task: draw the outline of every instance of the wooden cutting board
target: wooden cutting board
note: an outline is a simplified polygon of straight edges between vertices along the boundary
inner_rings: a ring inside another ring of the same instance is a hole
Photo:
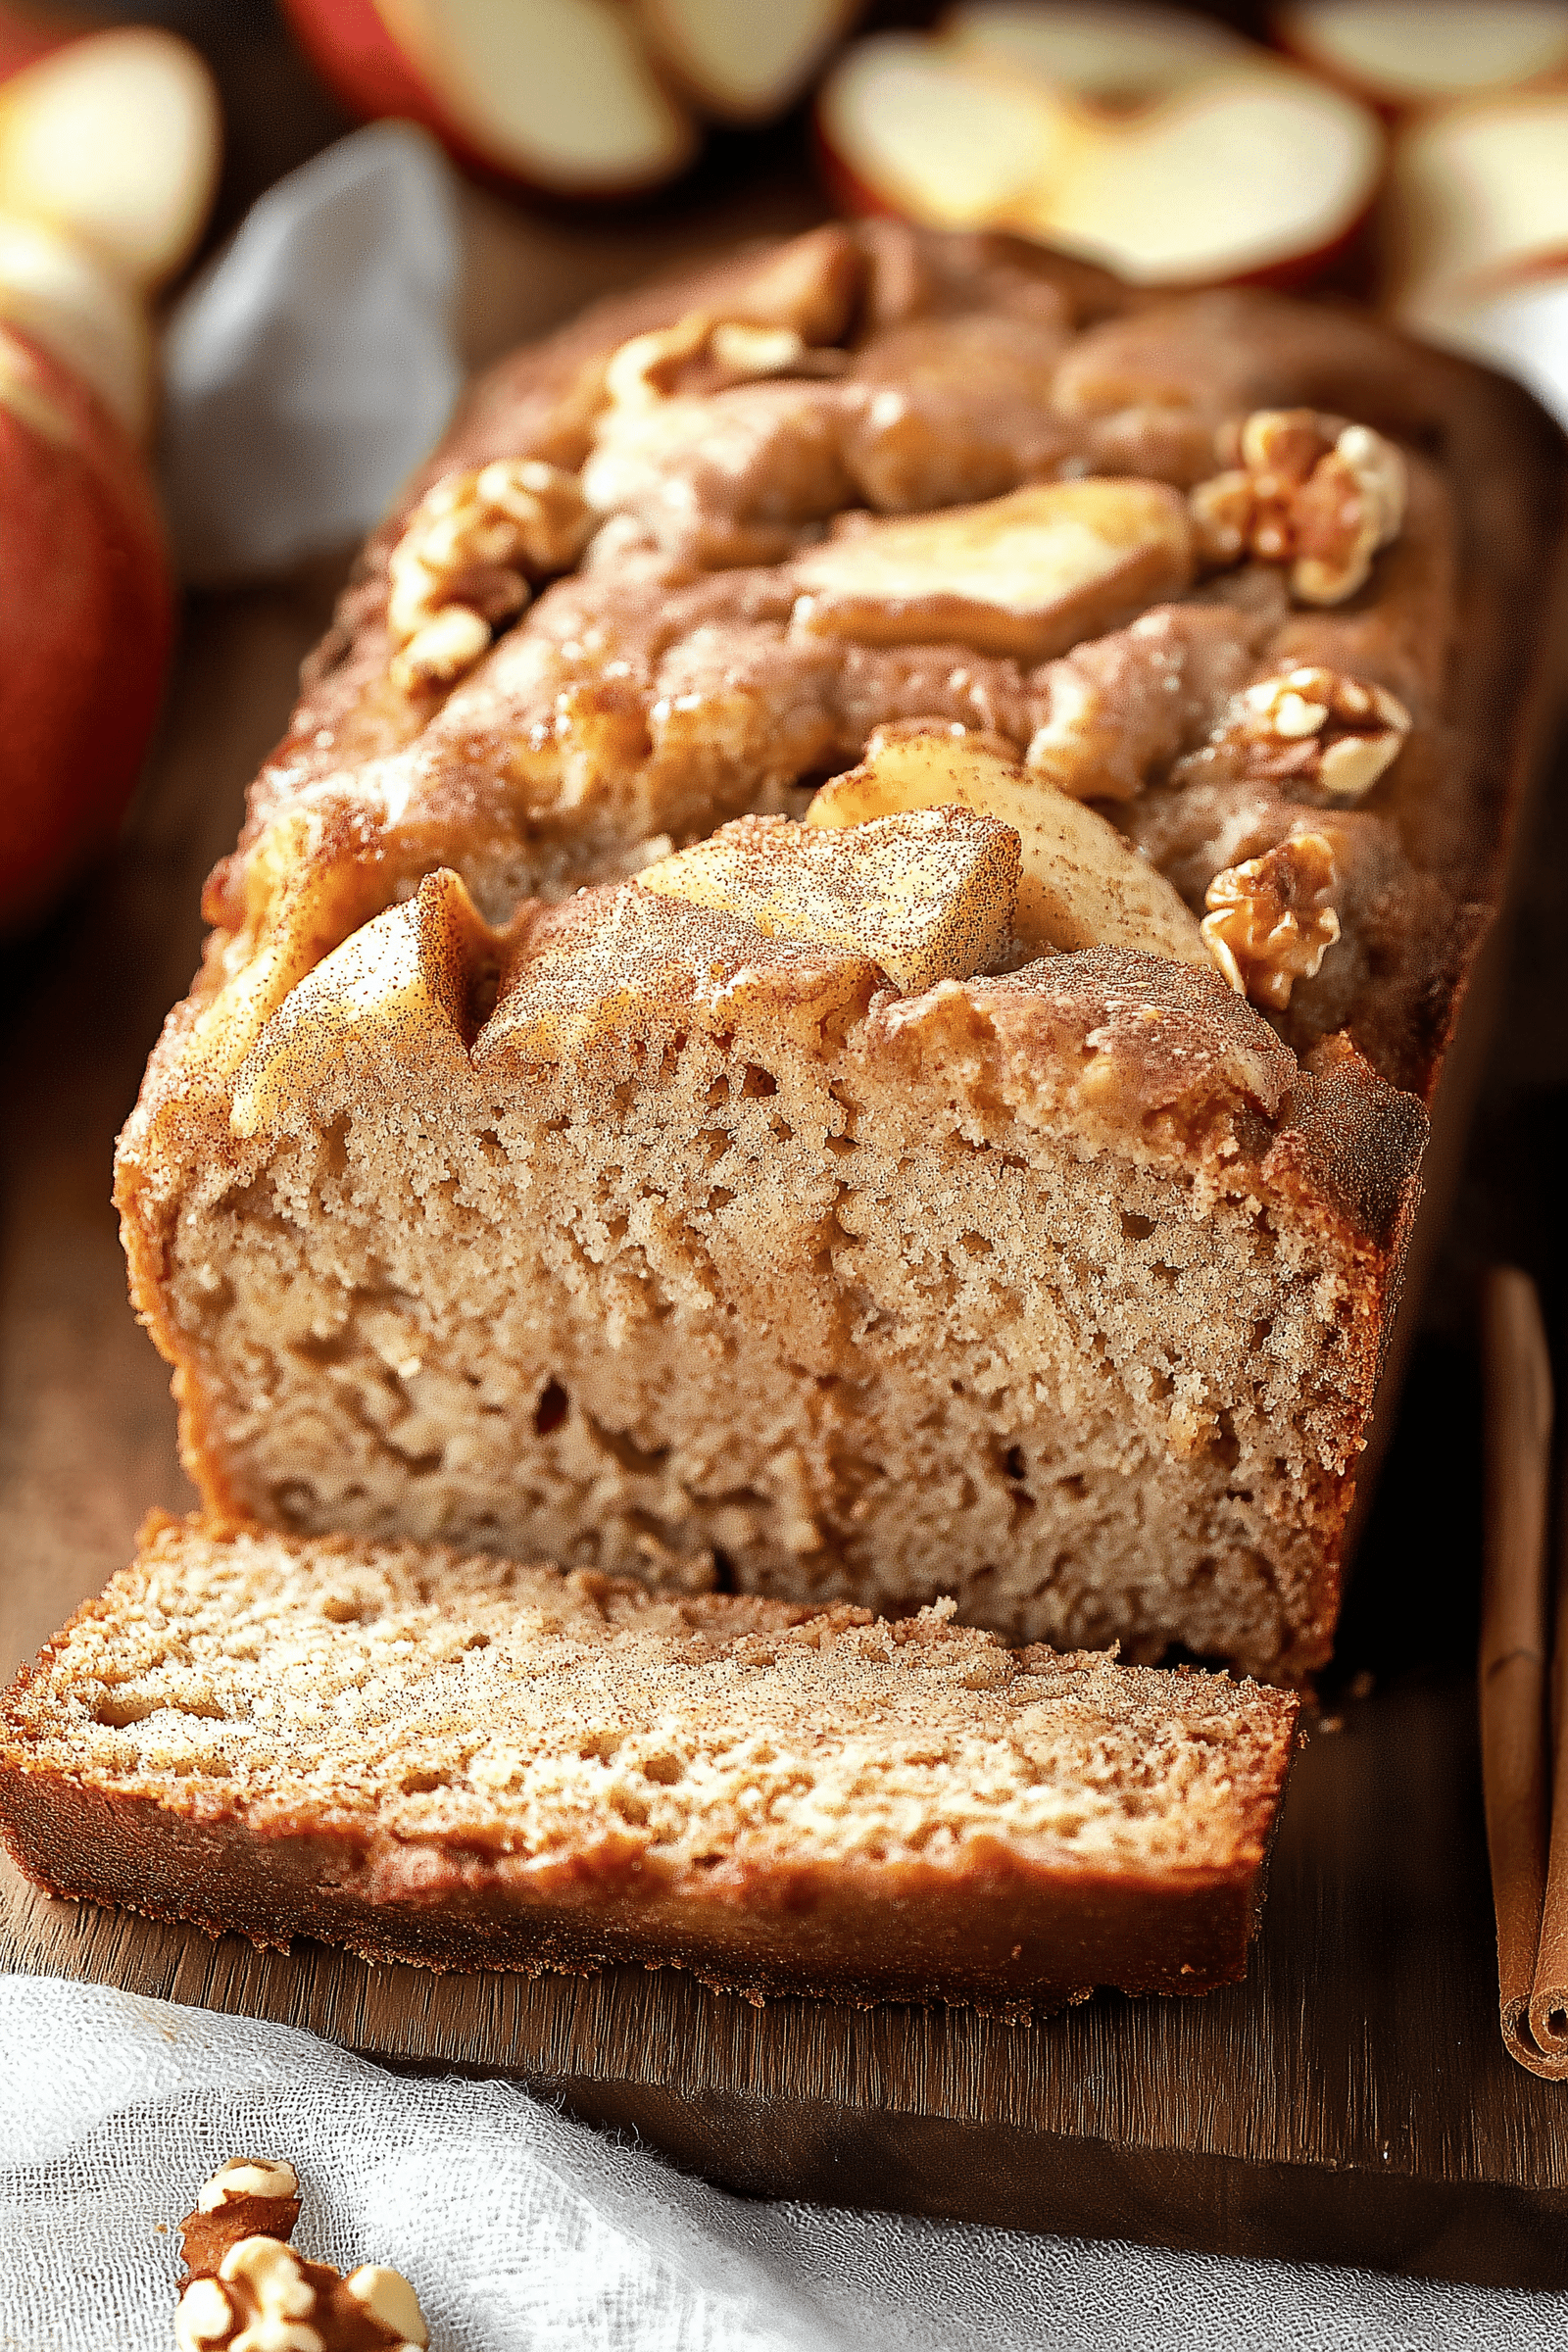
[[[1568,2286],[1568,2092],[1526,2078],[1500,2052],[1471,1690],[1464,1669],[1475,1570],[1473,1377],[1462,1348],[1419,1360],[1341,1651],[1379,1670],[1379,1688],[1314,1731],[1293,1785],[1262,1936],[1247,1984],[1200,2002],[1098,1998],[1059,2018],[1021,2028],[954,2012],[777,2001],[762,2009],[708,1992],[677,1973],[621,1972],[597,1978],[446,1977],[366,1964],[320,1946],[279,1954],[34,1894],[12,1873],[0,1883],[0,1965],[283,2020],[400,2065],[504,2071],[733,2188],[1243,2253],[1372,2264],[1500,2284]],[[295,663],[322,621],[329,565],[316,582],[195,606],[160,752],[124,851],[50,935],[6,959],[3,1158],[7,1210],[0,1286],[0,1668],[9,1671],[123,1560],[147,1505],[184,1506],[165,1369],[130,1318],[108,1190],[111,1143],[165,1007],[182,991],[196,956],[200,875],[234,837],[243,786],[286,708]]]
[[[1294,1780],[1262,1936],[1246,1984],[1197,2003],[1100,1997],[1067,2015],[1025,2028],[953,2012],[776,2001],[763,2009],[709,1992],[674,1972],[443,1979],[302,1945],[286,1956],[37,1895],[0,1863],[0,1965],[296,2023],[396,2065],[502,2071],[735,2188],[1241,2253],[1355,2262],[1499,2284],[1568,2286],[1568,2096],[1514,2070],[1500,2048],[1469,1673],[1476,1566],[1474,1370],[1462,1346],[1420,1357],[1342,1644],[1346,1678],[1371,1665],[1379,1686],[1314,1734]],[[43,938],[0,955],[0,1673],[8,1674],[124,1560],[148,1506],[188,1507],[164,1367],[131,1320],[109,1193],[111,1149],[165,1010],[183,993],[199,953],[199,883],[236,835],[245,784],[282,724],[298,661],[324,623],[337,563],[286,589],[195,603],[160,746],[122,853]],[[526,219],[484,197],[465,197],[468,265],[460,317],[466,358],[477,364],[605,289],[720,237],[802,226],[820,203],[798,160],[777,158],[636,219],[599,224]],[[251,61],[229,74],[231,111],[243,125],[248,92],[299,69],[279,50],[260,84]],[[259,130],[242,148],[264,179],[287,161]],[[1551,1002],[1548,977],[1532,971],[1530,1003]]]
[[[1293,1789],[1263,1933],[1247,1984],[1201,2000],[1132,2000],[1104,1994],[1055,2020],[1011,2027],[963,2012],[778,2001],[761,2008],[708,1992],[677,1972],[620,1971],[594,1978],[439,1977],[402,1967],[376,1968],[317,1945],[283,1955],[38,1895],[11,1880],[0,1919],[0,1964],[287,2022],[397,2064],[514,2075],[591,2123],[631,2131],[708,2180],[753,2195],[798,2197],[1242,2254],[1364,2264],[1496,2284],[1568,2285],[1568,2100],[1506,2061],[1497,2036],[1489,1900],[1467,1693],[1451,1687],[1378,1695],[1347,1710],[1343,1731],[1313,1738]]]

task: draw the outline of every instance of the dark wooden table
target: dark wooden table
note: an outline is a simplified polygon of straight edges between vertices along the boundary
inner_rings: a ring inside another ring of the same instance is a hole
[[[431,1977],[304,1946],[285,1956],[34,1895],[12,1874],[0,1881],[0,1963],[302,2024],[398,2065],[505,2070],[736,2188],[1253,2254],[1354,2261],[1486,2282],[1568,2287],[1568,2093],[1513,2069],[1499,2043],[1471,1684],[1479,1542],[1479,1398],[1470,1322],[1474,1268],[1493,1250],[1528,1261],[1562,1299],[1560,1170],[1568,1144],[1568,818],[1560,793],[1547,801],[1507,952],[1513,974],[1459,1211],[1430,1286],[1427,1314],[1319,1723],[1293,1783],[1263,1933],[1247,1984],[1202,2002],[1097,2000],[1054,2021],[1013,2028],[967,2014],[780,2001],[759,2011],[666,1972],[566,1978]],[[186,1507],[165,1369],[130,1317],[109,1194],[111,1148],[164,1011],[184,990],[199,948],[199,882],[236,833],[245,782],[283,722],[298,661],[324,621],[336,562],[284,586],[193,602],[160,744],[122,849],[39,936],[0,954],[0,1667],[8,1672],[125,1558],[148,1506]],[[819,201],[795,168],[734,176],[715,198],[618,222],[527,221],[489,197],[468,196],[464,347],[478,362],[608,287],[723,233],[799,225]]]

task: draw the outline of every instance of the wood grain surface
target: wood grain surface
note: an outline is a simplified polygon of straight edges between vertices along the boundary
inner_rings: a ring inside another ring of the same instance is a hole
[[[1498,2282],[1568,2285],[1568,2096],[1510,2066],[1496,2035],[1494,1961],[1468,1671],[1476,1561],[1473,1368],[1463,1344],[1431,1344],[1417,1367],[1342,1642],[1342,1679],[1369,1660],[1379,1685],[1313,1732],[1292,1787],[1262,1936],[1247,1984],[1203,2001],[1131,2001],[1107,1994],[1058,2019],[1015,2028],[968,2013],[779,2001],[759,2010],[664,1971],[596,1977],[432,1976],[306,1946],[284,1955],[35,1894],[11,1873],[0,1889],[0,1963],[292,2022],[392,2062],[507,2071],[734,2187],[1230,2250],[1379,2264]],[[8,961],[0,1317],[0,1663],[8,1672],[125,1558],[145,1508],[184,1503],[164,1367],[130,1318],[108,1190],[111,1144],[165,1008],[183,988],[197,951],[199,879],[234,835],[243,786],[286,708],[296,662],[321,623],[332,564],[317,580],[193,606],[162,743],[122,852],[47,936]]]
[[[1054,2021],[1012,2027],[966,2013],[777,2001],[763,2009],[706,1991],[675,1972],[440,1978],[303,1945],[285,1955],[37,1895],[7,1870],[0,1879],[0,1965],[284,2020],[398,2065],[505,2071],[734,2188],[1247,2253],[1354,2262],[1503,2284],[1568,2286],[1568,2090],[1530,2080],[1502,2055],[1475,1741],[1473,1676],[1478,1415],[1471,1343],[1460,1311],[1440,1312],[1418,1353],[1326,1703],[1293,1782],[1262,1936],[1246,1984],[1199,2002],[1102,1997]],[[335,563],[285,588],[193,602],[162,739],[122,850],[43,936],[5,954],[0,1151],[0,1667],[8,1674],[124,1559],[149,1505],[186,1506],[165,1369],[130,1318],[109,1192],[111,1146],[165,1010],[183,992],[198,954],[200,880],[235,836],[245,782],[282,724],[298,661],[324,621]],[[467,355],[480,360],[584,298],[713,234],[712,216],[646,229],[531,226],[479,198],[468,200]],[[1551,837],[1532,864],[1540,919],[1521,942],[1489,1133],[1508,1144],[1491,1179],[1518,1199],[1521,1162],[1561,1130],[1560,1029],[1541,1013],[1563,978],[1562,842]],[[815,202],[796,182],[746,199],[721,226],[792,226]],[[1490,1228],[1474,1180],[1441,1283],[1451,1297]]]

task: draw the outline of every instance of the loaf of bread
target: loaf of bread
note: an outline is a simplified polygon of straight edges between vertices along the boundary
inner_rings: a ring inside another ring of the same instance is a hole
[[[1107,1984],[1198,1993],[1242,1974],[1297,1717],[1293,1695],[1213,1674],[1120,1667],[1105,1656],[1016,1650],[953,1622],[950,1602],[893,1624],[858,1609],[715,1594],[655,1595],[636,1583],[498,1558],[164,1521],[146,1530],[138,1559],[74,1618],[12,1692],[0,1721],[0,1825],[20,1865],[44,1886],[277,1944],[298,1934],[334,1939],[369,1957],[444,1966],[587,1969],[613,1962],[682,1964],[721,1987],[1052,2007]]]
[[[1529,746],[1528,695],[1564,479],[1557,438],[1526,395],[1354,317],[1252,291],[1155,299],[1029,248],[872,224],[836,228],[607,308],[491,374],[360,565],[232,857],[212,880],[204,971],[171,1021],[121,1147],[118,1185],[136,1304],[175,1369],[186,1460],[210,1507],[277,1528],[489,1548],[649,1581],[906,1613],[942,1594],[1013,1640],[1215,1656],[1283,1679],[1309,1674],[1333,1641],[1345,1533],[1418,1195],[1429,1102],[1496,883]]]

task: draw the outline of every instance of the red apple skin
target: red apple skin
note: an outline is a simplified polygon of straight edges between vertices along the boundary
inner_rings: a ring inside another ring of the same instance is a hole
[[[0,333],[0,523],[7,558],[0,567],[0,929],[9,931],[38,914],[78,863],[111,840],[134,788],[160,707],[172,634],[173,597],[163,527],[146,468],[135,446],[89,390],[37,346],[8,330]]]
[[[397,47],[372,0],[282,0],[282,11],[311,64],[351,114],[367,122],[391,117],[418,122],[469,161],[461,138],[411,63]]]
[[[549,205],[579,209],[622,205],[666,183],[662,176],[642,190],[628,185],[601,192],[587,186],[566,191],[533,178],[476,147],[421,77],[416,65],[396,45],[372,0],[280,0],[281,8],[309,61],[347,111],[363,122],[394,118],[416,122],[430,131],[464,172],[492,189],[541,199]]]
[[[58,12],[45,13],[0,5],[0,81],[4,80],[93,27],[90,24]]]

